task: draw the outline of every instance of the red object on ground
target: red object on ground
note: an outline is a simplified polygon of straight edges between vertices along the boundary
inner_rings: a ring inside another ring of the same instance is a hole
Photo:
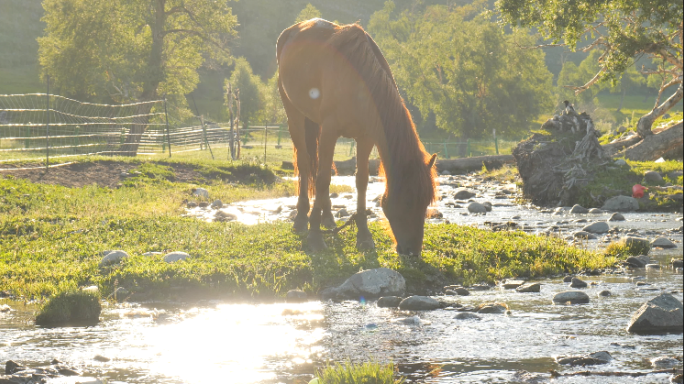
[[[631,197],[637,198],[641,198],[644,196],[644,192],[647,188],[639,184],[635,184],[632,189],[633,193],[633,196]]]

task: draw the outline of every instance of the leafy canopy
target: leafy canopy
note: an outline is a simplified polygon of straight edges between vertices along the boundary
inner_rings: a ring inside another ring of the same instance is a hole
[[[423,14],[415,15],[405,11],[393,18],[394,3],[388,1],[383,9],[372,16],[368,28],[387,57],[399,86],[404,89],[410,101],[417,106],[424,117],[433,112],[439,128],[467,137],[479,137],[491,134],[493,128],[500,134],[513,133],[528,129],[531,122],[551,106],[552,75],[545,66],[543,51],[520,51],[513,43],[517,41],[533,42],[527,31],[519,30],[507,35],[498,24],[489,21],[486,14],[470,17],[474,9],[439,6],[428,7]]]
[[[155,98],[162,94],[185,94],[193,90],[199,81],[197,69],[209,61],[220,63],[230,63],[230,56],[226,46],[235,35],[237,20],[232,13],[227,0],[214,1],[210,0],[44,0],[43,5],[45,12],[43,20],[46,24],[45,36],[39,39],[39,60],[45,74],[50,74],[52,82],[61,93],[77,97],[122,102],[130,100]]]
[[[262,82],[259,76],[253,74],[252,69],[249,63],[246,59],[241,57],[235,60],[235,67],[229,79],[226,79],[226,88],[229,81],[233,92],[239,92],[240,108],[240,117],[244,126],[248,126],[249,124],[259,120],[264,108],[266,95],[265,86]]]

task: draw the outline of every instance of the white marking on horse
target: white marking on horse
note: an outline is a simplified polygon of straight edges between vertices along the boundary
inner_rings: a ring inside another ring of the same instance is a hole
[[[314,99],[318,99],[320,97],[320,93],[319,89],[315,88],[311,88],[313,89],[310,89],[309,94],[310,98],[316,100]]]

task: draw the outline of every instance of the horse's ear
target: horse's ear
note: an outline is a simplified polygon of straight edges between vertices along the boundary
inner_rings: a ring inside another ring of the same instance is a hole
[[[432,168],[435,164],[437,156],[436,152],[435,154],[432,155],[427,165],[428,169],[432,169]]]

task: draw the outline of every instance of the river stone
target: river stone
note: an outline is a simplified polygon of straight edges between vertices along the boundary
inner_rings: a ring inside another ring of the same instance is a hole
[[[503,303],[486,303],[478,306],[477,313],[484,314],[504,314],[508,310],[508,306]]]
[[[629,256],[625,262],[635,268],[642,268],[644,267],[651,262],[651,258],[645,255],[640,255],[642,256]]]
[[[544,375],[536,373],[532,373],[522,370],[518,370],[512,377],[512,382],[516,383],[525,384],[540,384],[547,383],[547,379]]]
[[[553,302],[557,304],[564,304],[568,303],[573,304],[580,304],[589,303],[589,297],[586,293],[579,291],[565,291],[556,294],[553,298]]]
[[[661,266],[658,264],[647,264],[646,266],[645,264],[645,269],[648,270],[659,271],[661,270]]]
[[[673,368],[681,364],[682,363],[678,360],[674,358],[670,357],[663,357],[665,356],[656,358],[650,360],[653,369],[668,369]]]
[[[306,301],[308,297],[307,293],[301,290],[295,289],[291,290],[289,290],[286,294],[286,301],[289,302],[304,302]]]
[[[177,252],[171,252],[167,254],[163,257],[163,260],[167,263],[173,263],[181,260],[185,260],[190,257],[190,255],[184,252],[180,252],[176,251]]]
[[[190,209],[195,208],[198,206],[197,202],[193,201],[188,201],[186,206]]]
[[[656,184],[661,183],[663,182],[663,178],[661,174],[655,171],[649,171],[644,174],[644,180],[649,183]]]
[[[612,296],[612,295],[611,291],[607,290],[603,290],[598,293],[599,298],[600,297],[608,297]]]
[[[651,242],[651,246],[653,247],[668,248],[676,248],[677,246],[673,242],[666,238],[662,237],[657,238]]]
[[[224,204],[223,204],[221,200],[218,199],[211,203],[211,208],[215,209],[219,209],[223,207]]]
[[[580,279],[576,277],[573,277],[571,281],[570,287],[575,288],[585,288],[589,285],[587,283]]]
[[[566,283],[570,283],[574,277],[575,276],[566,276],[563,278],[563,282]]]
[[[406,288],[406,282],[402,275],[396,271],[386,268],[378,268],[359,272],[350,277],[339,287],[326,290],[322,293],[323,298],[352,299],[358,300],[362,297],[368,299],[386,296],[402,296]]]
[[[560,358],[557,359],[557,362],[562,365],[580,366],[591,365],[596,365],[607,364],[612,360],[612,356],[606,351],[602,351],[600,352],[593,353],[588,356],[576,356]]]
[[[203,198],[208,198],[209,196],[209,191],[204,188],[197,188],[193,190],[192,195]]]
[[[578,231],[573,234],[573,237],[576,239],[589,240],[593,240],[598,238],[593,234],[585,231]]]
[[[441,306],[438,301],[430,297],[424,296],[411,296],[401,301],[399,308],[403,310],[432,310],[437,309]]]
[[[596,222],[586,226],[581,231],[597,234],[607,233],[610,229],[610,228],[607,222],[601,222]]]
[[[615,213],[613,213],[611,217],[610,217],[608,221],[625,221],[625,218],[621,213],[617,212]]]
[[[383,308],[395,308],[399,307],[400,302],[401,303],[402,299],[401,297],[393,296],[387,296],[383,297],[380,297],[377,302],[377,306]]]
[[[619,159],[615,161],[614,164],[618,166],[622,166],[627,165],[627,162],[623,159]]]
[[[472,191],[464,189],[460,189],[456,191],[454,195],[454,199],[461,200],[466,200],[476,196],[476,193]]]
[[[541,284],[539,283],[528,283],[516,288],[516,291],[522,293],[539,293],[541,288]]]
[[[592,208],[587,212],[590,214],[601,214],[605,213],[604,211],[598,208]]]
[[[665,293],[647,302],[633,315],[627,328],[629,332],[645,334],[657,334],[670,332],[680,334],[684,325],[684,312],[681,302],[669,294]]]
[[[339,218],[345,217],[350,215],[349,214],[348,212],[345,208],[341,208],[336,214],[335,216]]]
[[[644,253],[648,253],[651,248],[651,244],[648,239],[637,237],[627,236],[621,240],[621,244],[622,244],[630,248],[639,249],[643,250]]]
[[[482,203],[482,204],[485,208],[487,212],[491,212],[493,207],[492,203],[488,201],[486,201]]]
[[[467,312],[462,312],[457,314],[454,318],[454,319],[461,320],[480,320],[483,318],[476,314]]]
[[[672,258],[671,260],[671,264],[675,269],[684,267],[684,260],[682,259],[678,259]]]
[[[606,200],[606,201],[601,209],[608,211],[619,212],[627,212],[634,211],[639,209],[639,205],[638,201],[634,198],[629,196],[616,196]]]
[[[124,259],[128,258],[129,256],[125,251],[121,250],[115,250],[113,251],[106,251],[105,250],[106,254],[103,258],[99,264],[100,267],[109,266],[109,265],[118,264]]]
[[[467,207],[468,211],[471,213],[486,213],[487,211],[485,206],[479,203],[475,202],[471,202]]]
[[[581,205],[576,204],[571,208],[570,213],[573,214],[584,214],[589,212],[589,210],[588,209],[581,206]]]
[[[22,370],[26,369],[26,368],[11,360],[6,361],[5,369],[5,373],[9,375],[13,374]]]

